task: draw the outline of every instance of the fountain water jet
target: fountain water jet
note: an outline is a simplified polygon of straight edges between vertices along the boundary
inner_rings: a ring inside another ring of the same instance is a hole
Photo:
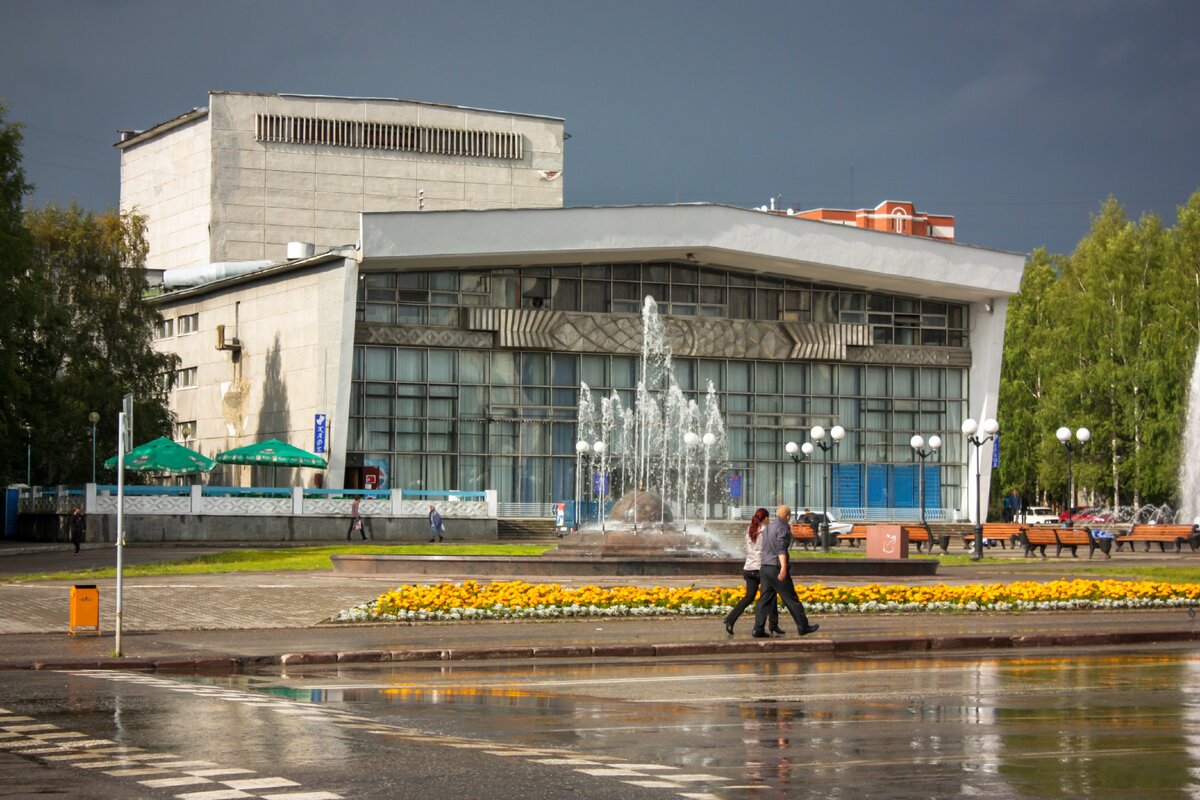
[[[1188,408],[1183,440],[1183,449],[1179,474],[1180,511],[1178,515],[1179,522],[1190,523],[1200,516],[1200,348],[1198,348],[1192,372],[1189,391]]]
[[[702,404],[687,399],[675,378],[672,354],[655,300],[646,296],[642,313],[643,337],[634,405],[626,409],[617,391],[600,400],[599,417],[587,383],[581,385],[578,424],[579,441],[604,441],[608,447],[598,463],[601,486],[608,482],[607,466],[618,476],[622,495],[607,519],[601,502],[600,535],[627,542],[629,536],[653,534],[657,538],[640,546],[707,556],[723,552],[718,539],[705,529],[710,510],[710,484],[723,485],[728,466],[728,446],[715,388],[710,381]],[[703,472],[694,468],[692,453],[699,446],[703,447]],[[689,498],[704,497],[698,515],[688,508]],[[596,532],[596,524],[582,528],[580,540]],[[701,518],[701,525],[689,525],[687,519]],[[673,499],[679,506],[673,509],[668,503]],[[725,506],[724,492],[718,502]]]

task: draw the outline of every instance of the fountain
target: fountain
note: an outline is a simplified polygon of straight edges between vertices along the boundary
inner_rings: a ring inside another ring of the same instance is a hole
[[[667,554],[684,557],[737,557],[706,527],[714,498],[723,509],[728,505],[725,491],[716,499],[711,491],[714,485],[723,486],[728,468],[728,452],[724,426],[715,388],[710,381],[702,404],[686,398],[674,375],[673,356],[655,300],[646,296],[642,311],[643,336],[634,404],[626,409],[618,392],[601,399],[598,410],[589,385],[581,384],[578,416],[579,456],[600,451],[587,464],[593,486],[601,487],[598,518],[561,545],[559,551],[603,557]],[[605,502],[609,485],[620,485],[621,495],[609,511]]]
[[[1179,478],[1180,511],[1178,515],[1178,522],[1190,523],[1200,517],[1200,349],[1198,347],[1190,383],[1187,415],[1183,439],[1184,448],[1181,459]]]

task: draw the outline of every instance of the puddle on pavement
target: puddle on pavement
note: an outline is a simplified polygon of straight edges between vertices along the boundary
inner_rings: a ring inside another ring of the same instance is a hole
[[[1200,655],[1193,651],[1149,651],[1120,653],[1012,653],[986,657],[871,658],[817,662],[799,660],[638,662],[571,664],[334,665],[198,681],[296,701],[339,705],[382,721],[440,734],[478,737],[509,744],[554,747],[720,773],[749,789],[721,793],[723,798],[750,797],[763,786],[792,787],[787,796],[929,797],[986,794],[997,797],[1125,797],[1192,798],[1193,775],[1200,772]]]

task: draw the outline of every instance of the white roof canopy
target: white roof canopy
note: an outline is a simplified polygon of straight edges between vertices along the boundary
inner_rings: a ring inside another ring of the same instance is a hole
[[[971,302],[1017,293],[1026,260],[1024,255],[932,240],[928,238],[873,231],[719,205],[672,205],[664,206],[425,212],[382,212],[361,214],[361,260],[364,270],[472,268],[486,266],[674,260],[876,290]]]

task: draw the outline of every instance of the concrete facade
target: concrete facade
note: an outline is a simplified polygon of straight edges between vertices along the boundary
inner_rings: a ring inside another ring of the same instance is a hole
[[[286,274],[270,270],[256,274],[253,280],[226,279],[218,292],[193,290],[169,293],[154,301],[163,318],[176,320],[174,336],[155,341],[156,349],[177,354],[181,373],[195,368],[195,386],[175,386],[170,404],[178,419],[177,438],[210,457],[222,451],[274,437],[312,451],[315,413],[329,414],[331,420],[345,417],[348,400],[352,351],[356,269],[353,262],[332,254],[285,265]],[[250,476],[248,467],[220,466],[228,484],[249,484],[252,478],[282,485],[313,485],[314,470],[279,470],[276,476],[268,470]],[[180,334],[178,319],[196,314],[196,332]],[[332,474],[341,474],[340,455],[329,463]],[[218,326],[224,326],[223,340],[218,341]],[[331,424],[330,436],[338,435],[336,424]]]
[[[283,260],[288,241],[313,242],[318,251],[357,243],[359,212],[386,211],[562,207],[563,120],[402,100],[211,92],[208,105],[142,132],[125,132],[121,143],[121,208],[148,215],[149,270],[167,270],[221,261]]]

